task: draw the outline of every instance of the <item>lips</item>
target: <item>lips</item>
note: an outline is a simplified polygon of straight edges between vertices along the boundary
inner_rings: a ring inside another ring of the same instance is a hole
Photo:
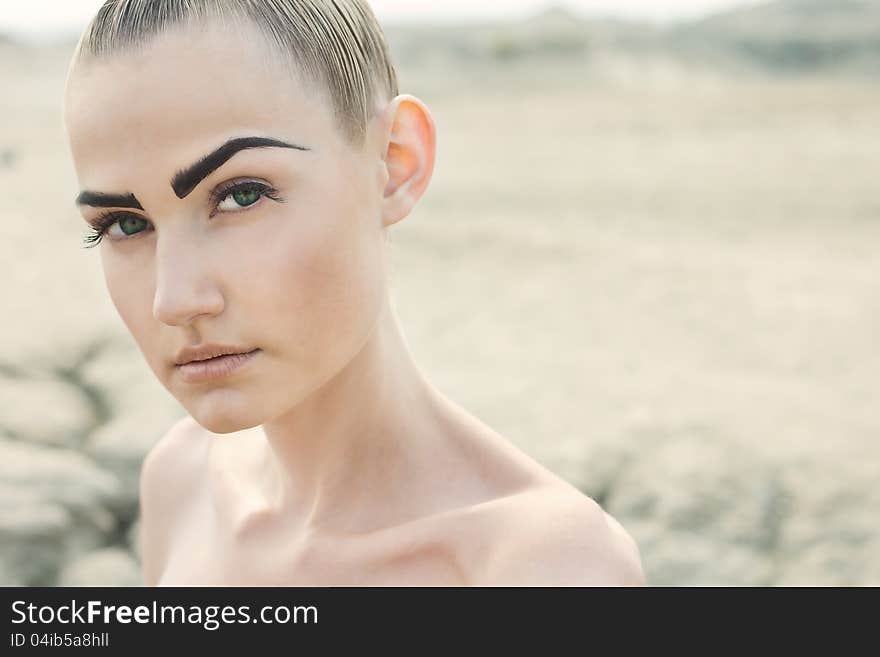
[[[228,355],[245,354],[255,351],[255,349],[250,347],[243,347],[232,345],[226,345],[214,343],[208,343],[194,347],[186,347],[180,350],[175,359],[175,365],[180,366],[195,361],[205,361],[210,359]]]
[[[217,379],[221,379],[232,374],[254,360],[260,352],[260,349],[255,349],[248,353],[224,355],[202,360],[195,360],[176,367],[185,383],[199,383]]]

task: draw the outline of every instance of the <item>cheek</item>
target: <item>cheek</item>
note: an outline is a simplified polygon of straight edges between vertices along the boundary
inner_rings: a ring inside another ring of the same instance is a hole
[[[130,259],[124,262],[119,259],[112,253],[102,247],[101,257],[105,283],[110,297],[120,317],[139,344],[147,337],[152,319],[152,294],[146,277],[140,273],[136,260]]]
[[[141,262],[135,253],[124,257],[102,249],[101,257],[105,283],[114,307],[148,363],[159,378],[165,376],[164,369],[171,354],[163,351],[164,346],[160,342],[161,330],[152,314],[154,295],[151,270],[147,261]]]
[[[275,340],[278,348],[292,354],[296,360],[312,369],[323,370],[335,368],[347,361],[363,344],[376,319],[384,289],[384,273],[382,242],[369,228],[369,223],[344,206],[299,213],[299,219],[290,221],[276,235],[276,239],[264,241],[261,249],[251,249],[248,278],[253,281],[253,295],[248,305],[251,313],[258,313],[267,324],[254,328],[258,334]]]

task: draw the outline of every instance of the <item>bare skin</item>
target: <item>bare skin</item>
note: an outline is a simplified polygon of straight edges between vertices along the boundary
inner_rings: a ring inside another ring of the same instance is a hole
[[[430,182],[436,153],[436,130],[428,107],[411,95],[382,100],[375,110],[363,148],[346,143],[320,90],[289,75],[251,27],[180,27],[151,41],[145,50],[90,63],[70,76],[65,97],[65,121],[81,189],[136,196],[140,209],[125,209],[130,235],[115,224],[98,247],[110,297],[157,378],[190,413],[162,438],[145,459],[141,481],[144,581],[149,585],[630,585],[644,583],[637,547],[627,533],[592,500],[550,472],[434,388],[415,365],[389,299],[385,268],[386,231],[410,214]],[[173,360],[179,348],[213,341],[260,350],[247,366],[224,377],[201,383],[185,382]],[[256,135],[281,139],[304,147],[241,150],[181,198],[170,182],[176,173],[231,138]],[[246,208],[230,194],[215,208],[209,192],[234,179],[268,183],[281,200],[264,196]],[[103,209],[81,205],[83,218],[93,221]]]

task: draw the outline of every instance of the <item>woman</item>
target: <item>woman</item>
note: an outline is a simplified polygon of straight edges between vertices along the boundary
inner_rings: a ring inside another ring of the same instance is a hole
[[[156,376],[189,413],[161,438],[145,459],[141,480],[142,564],[147,585],[621,585],[643,583],[638,549],[623,529],[596,504],[445,397],[424,378],[413,361],[389,300],[385,263],[387,231],[410,213],[429,185],[435,158],[435,126],[428,108],[416,97],[400,94],[382,33],[364,0],[161,0],[108,0],[85,31],[72,61],[65,94],[65,123],[81,192],[76,200],[100,253],[110,298]]]

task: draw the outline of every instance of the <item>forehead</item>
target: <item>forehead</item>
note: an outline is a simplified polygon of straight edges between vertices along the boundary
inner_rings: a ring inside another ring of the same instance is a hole
[[[180,159],[181,163],[237,134],[268,134],[303,141],[321,141],[324,148],[339,139],[329,103],[323,93],[309,83],[271,49],[254,26],[243,25],[237,30],[215,24],[198,26],[178,26],[152,39],[142,48],[87,62],[70,75],[65,95],[65,122],[77,168],[111,161],[116,168],[152,155]]]

